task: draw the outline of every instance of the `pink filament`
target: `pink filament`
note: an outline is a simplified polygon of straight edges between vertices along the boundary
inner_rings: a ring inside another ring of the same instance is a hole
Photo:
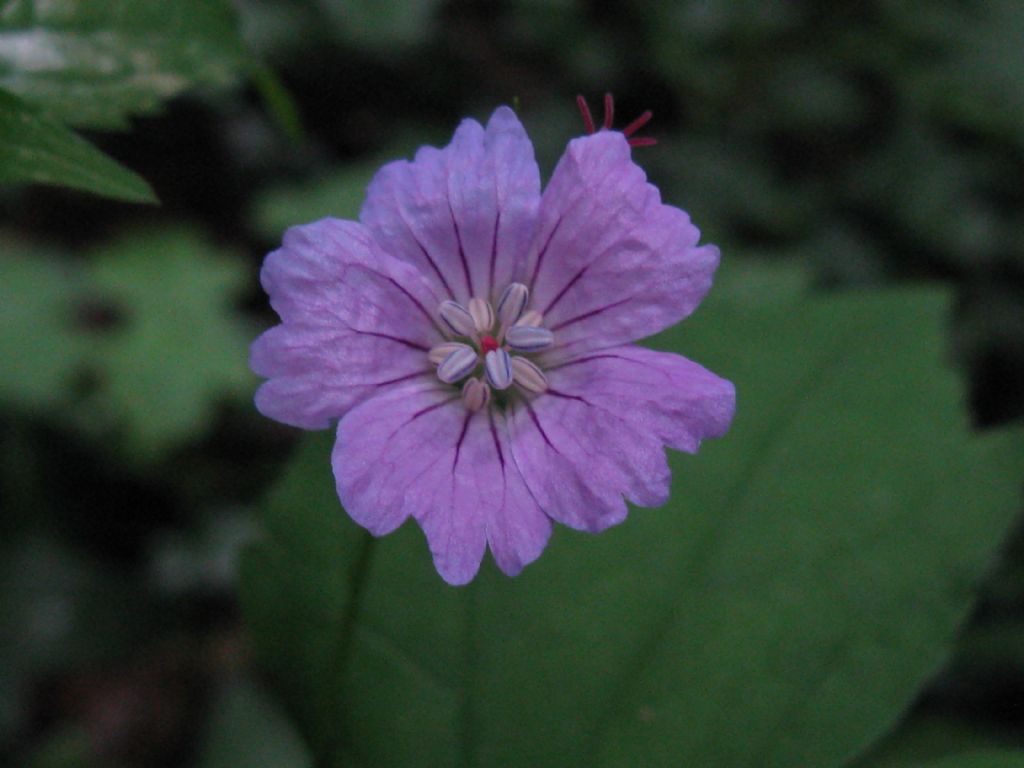
[[[585,99],[582,95],[577,95],[576,101],[584,122],[585,129],[588,134],[594,133],[595,128],[593,119],[587,103]]]

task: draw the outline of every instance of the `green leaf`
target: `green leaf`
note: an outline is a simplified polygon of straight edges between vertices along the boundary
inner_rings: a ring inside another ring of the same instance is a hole
[[[59,261],[50,254],[0,232],[0,328],[0,359],[7,361],[0,371],[0,401],[33,410],[56,409],[69,403],[75,371],[83,362],[87,348],[85,341],[75,330],[76,313],[83,293],[81,276],[77,270]]]
[[[262,768],[267,765],[276,768],[307,768],[312,765],[305,746],[285,716],[253,681],[243,678],[228,683],[214,702],[209,731],[199,768]]]
[[[70,187],[129,202],[157,202],[156,196],[146,181],[107,156],[56,121],[42,115],[19,99],[0,89],[0,183],[36,183]]]
[[[720,281],[725,294],[652,344],[685,353],[736,382],[740,407],[731,434],[704,446],[698,456],[672,454],[673,494],[665,509],[635,511],[625,524],[595,537],[559,528],[545,554],[515,580],[499,574],[489,561],[471,586],[452,590],[433,571],[423,537],[412,523],[374,544],[343,516],[332,486],[329,433],[308,437],[265,511],[269,537],[243,560],[244,603],[257,649],[316,750],[372,765],[649,766],[839,767],[886,733],[947,657],[979,583],[1017,508],[1024,447],[1019,434],[969,435],[959,385],[944,361],[945,295],[927,289],[806,298],[784,277],[776,300],[746,302],[742,284],[727,273]]]
[[[227,0],[107,0],[95,3],[31,0],[6,0],[0,12],[0,86],[40,106],[49,117],[80,127],[124,128],[130,116],[156,112],[164,102],[194,85],[222,87],[232,84],[249,61],[238,30],[237,16]]]
[[[88,272],[99,299],[108,303],[121,320],[98,338],[94,347],[99,387],[82,412],[100,424],[115,422],[124,427],[123,446],[141,459],[154,458],[183,441],[205,432],[211,421],[215,402],[227,395],[247,395],[255,382],[247,367],[248,345],[254,334],[233,309],[233,304],[250,279],[245,262],[218,250],[186,228],[134,233],[97,250],[92,257]]]

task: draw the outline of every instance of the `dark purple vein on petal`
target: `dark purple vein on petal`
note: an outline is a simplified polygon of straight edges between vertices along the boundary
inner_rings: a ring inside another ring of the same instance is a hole
[[[474,413],[466,410],[466,416],[464,420],[463,426],[455,446],[455,451],[452,468],[453,477],[460,457],[461,448],[467,432],[470,421]]]
[[[489,301],[493,300],[495,289],[494,283],[495,281],[496,265],[497,245],[501,214],[500,208],[496,214],[494,229],[492,239],[489,270],[488,294],[485,298]]]
[[[450,299],[454,300],[455,295],[445,277],[426,248],[419,240],[410,228],[410,235],[420,250],[422,254],[432,268],[447,292]]]
[[[422,303],[397,281],[390,277],[385,277],[389,281],[405,295],[424,315],[436,329],[444,335],[434,316],[424,307]]]
[[[448,208],[452,225],[457,242],[459,255],[465,278],[468,294],[471,298],[474,294],[469,266],[464,250],[458,225],[449,199],[448,204]]]
[[[503,477],[505,472],[505,461],[494,421],[493,411],[488,410],[489,422],[489,427],[494,443],[497,455],[502,471]]]
[[[392,439],[403,429],[421,417],[456,400],[460,396],[456,395],[425,407],[416,412],[409,418],[394,429],[389,436],[388,441]]]
[[[529,414],[531,419],[547,445],[558,454],[561,455],[560,451],[557,448],[551,441],[542,426],[531,404],[528,401],[525,405],[526,409]]]
[[[403,338],[390,335],[385,333],[369,331],[356,331],[356,333],[369,336],[385,339],[408,347],[414,349],[425,352],[429,352],[429,348],[420,344]]]
[[[541,267],[542,262],[554,237],[564,220],[564,215],[560,215],[552,230],[538,254],[532,275],[528,287],[532,293]]]
[[[583,276],[588,270],[591,265],[588,264],[581,269],[561,290],[547,306],[542,312],[542,315],[548,315],[552,309]]]
[[[587,312],[564,321],[550,328],[552,332],[558,331],[578,322],[582,321],[591,317],[598,315],[622,305],[630,301],[633,297],[628,297],[607,305]]]
[[[628,362],[632,362],[629,358],[619,355],[604,353],[585,356],[551,366],[547,366],[548,371],[558,370],[564,368],[598,359],[612,359],[625,360]]]

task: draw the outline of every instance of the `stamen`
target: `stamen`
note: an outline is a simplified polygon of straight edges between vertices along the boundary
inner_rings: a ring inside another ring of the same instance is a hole
[[[467,380],[462,389],[462,401],[465,408],[471,412],[475,412],[486,406],[490,399],[490,389],[486,383],[476,378],[472,378]]]
[[[576,99],[577,105],[583,119],[586,132],[588,134],[594,133],[595,127],[592,115],[585,99],[582,95],[577,95]]]
[[[545,392],[548,387],[548,381],[543,372],[531,361],[522,357],[512,357],[511,364],[515,383],[527,391],[537,394]]]
[[[490,331],[494,325],[494,312],[489,302],[480,298],[475,297],[470,299],[468,311],[474,320],[476,332],[485,333]]]
[[[512,365],[510,355],[504,349],[499,349],[488,352],[485,357],[485,373],[488,381],[492,387],[498,390],[508,389],[513,380]]]
[[[476,327],[475,320],[468,310],[460,304],[450,300],[446,300],[439,306],[439,314],[441,319],[450,330],[456,335],[470,337],[475,333]]]
[[[514,325],[519,326],[539,326],[543,324],[543,315],[536,310],[527,310]]]
[[[529,300],[529,289],[521,283],[512,283],[504,291],[498,303],[497,312],[500,327],[502,331],[510,326],[519,319]]]
[[[630,137],[651,120],[654,114],[649,110],[647,110],[634,120],[621,131],[626,137]]]
[[[428,351],[428,358],[432,364],[438,365],[453,352],[458,349],[467,349],[473,351],[468,345],[457,342],[447,342],[436,345]]]
[[[621,131],[626,138],[629,146],[634,147],[652,146],[658,143],[656,139],[648,137],[638,137],[632,136],[652,119],[653,113],[649,110],[643,113],[629,124]],[[604,115],[601,130],[613,130],[614,116],[614,99],[611,93],[606,93],[604,97]],[[576,99],[578,107],[583,118],[587,134],[593,134],[595,130],[595,123],[586,101],[582,95],[578,95]]]
[[[460,345],[460,348],[453,351],[442,361],[437,370],[438,379],[446,383],[454,383],[462,379],[471,373],[477,365],[479,358],[475,350],[465,345]]]
[[[548,329],[541,327],[521,325],[517,325],[507,330],[506,341],[513,350],[529,352],[544,349],[552,345],[554,340],[553,333]]]

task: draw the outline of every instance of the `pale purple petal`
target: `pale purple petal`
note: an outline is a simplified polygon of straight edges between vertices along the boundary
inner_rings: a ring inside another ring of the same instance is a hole
[[[417,520],[426,535],[438,571],[449,584],[464,584],[475,576],[489,540],[500,568],[512,574],[541,553],[550,532],[550,522],[530,495],[510,458],[502,418],[485,410],[473,414],[462,407],[459,394],[446,387],[419,383],[397,386],[351,410],[339,423],[338,436],[332,459],[339,496],[350,516],[376,536],[391,532],[410,516]]]
[[[357,403],[384,387],[421,376],[434,377],[436,372],[426,359],[426,350],[389,337],[296,323],[287,323],[271,328],[252,344],[250,364],[255,373],[269,378],[257,390],[255,401],[258,410],[265,415],[287,424],[307,429],[323,429]]]
[[[487,125],[488,162],[493,171],[497,193],[499,217],[497,230],[496,247],[488,267],[489,300],[496,302],[505,286],[522,279],[525,272],[525,256],[536,231],[541,194],[540,174],[534,155],[533,147],[522,125],[512,109],[503,106],[494,112]]]
[[[555,333],[555,345],[544,358],[551,361],[570,359],[590,351],[644,338],[682,320],[694,310],[709,288],[720,255],[716,246],[698,246],[699,232],[684,211],[662,204],[658,190],[647,182],[644,172],[631,161],[629,144],[619,132],[606,131],[571,141],[545,190],[541,205],[541,223],[527,262],[532,309],[543,313],[545,326]]]
[[[623,497],[640,506],[659,506],[668,499],[670,475],[661,440],[650,432],[639,428],[621,414],[612,413],[590,402],[583,395],[558,393],[550,391],[530,402],[517,405],[509,418],[513,458],[531,492],[548,517],[571,527],[596,532],[623,521],[628,513]]]
[[[270,378],[257,391],[256,404],[262,413],[285,423],[311,429],[323,428],[357,402],[389,382],[402,381],[432,369],[427,358],[428,350],[443,339],[429,309],[433,301],[428,284],[409,266],[379,251],[369,231],[358,223],[327,219],[287,230],[282,247],[268,256],[261,272],[262,283],[284,323],[264,333],[252,346],[250,363],[255,373]]]
[[[702,440],[721,436],[727,431],[735,411],[735,390],[733,384],[682,356],[630,345],[603,350],[548,370],[549,387],[557,393],[581,396],[596,407],[628,421],[638,429],[654,435],[659,441],[674,449],[696,453]]]
[[[495,294],[522,269],[522,259],[534,232],[540,195],[539,173],[534,159],[532,146],[513,111],[500,107],[484,129],[474,120],[463,120],[448,147],[441,150],[424,146],[412,162],[398,160],[383,167],[371,183],[360,217],[388,253],[413,265],[434,283],[438,294],[466,305],[472,296],[495,300]]]

